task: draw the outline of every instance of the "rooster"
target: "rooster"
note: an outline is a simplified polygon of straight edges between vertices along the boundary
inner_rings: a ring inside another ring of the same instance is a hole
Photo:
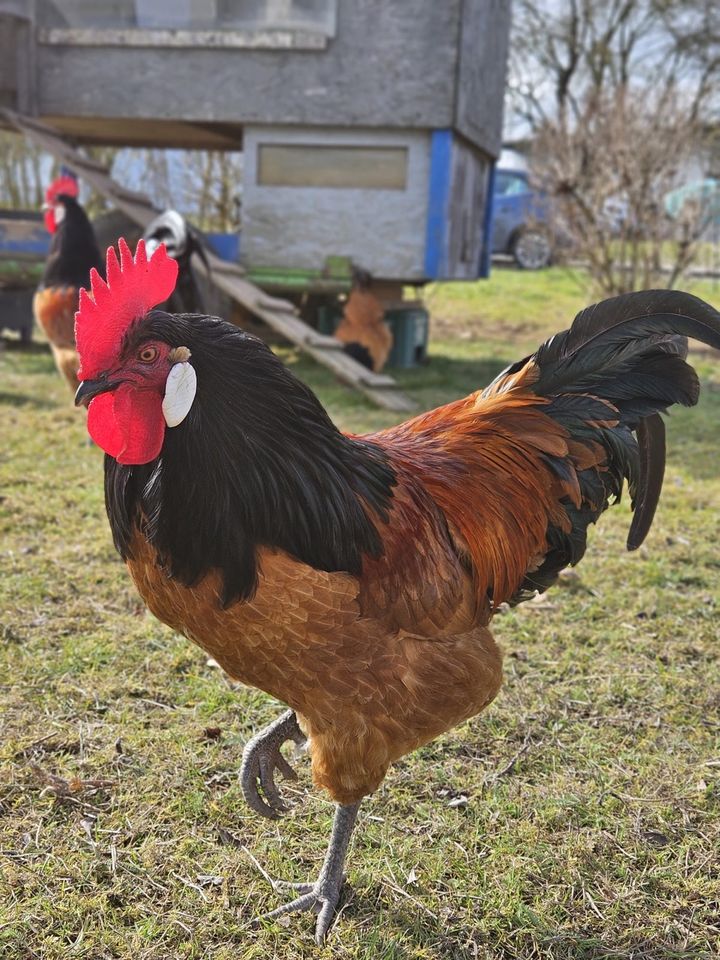
[[[317,880],[266,918],[304,909],[317,909],[316,940],[323,942],[340,898],[346,852],[362,798],[376,790],[392,762],[489,706],[501,684],[501,655],[488,626],[495,610],[548,589],[564,568],[583,557],[588,529],[628,483],[634,510],[627,548],[638,548],[650,526],[662,485],[665,434],[660,413],[672,404],[695,405],[699,389],[695,371],[686,363],[687,335],[720,349],[720,314],[691,294],[652,290],[605,301],[581,312],[571,327],[504,371],[487,389],[370,436],[346,436],[335,427],[312,392],[292,375],[260,340],[217,318],[169,314],[152,308],[171,294],[178,269],[161,246],[148,261],[141,241],[134,257],[121,240],[120,259],[109,249],[106,283],[93,273],[90,293],[81,291],[76,327],[82,379],[75,402],[88,405],[88,429],[105,454],[105,501],[114,539],[142,598],[155,616],[197,643],[234,678],[283,700],[291,709],[247,744],[239,775],[249,806],[269,818],[285,810],[275,777],[294,775],[280,748],[285,741],[308,742],[314,780],[337,804],[329,847]]]
[[[33,310],[36,321],[43,330],[50,344],[58,371],[67,381],[73,393],[78,387],[77,373],[79,364],[75,347],[74,330],[74,316],[77,309],[79,288],[87,286],[91,269],[102,270],[102,260],[92,227],[86,214],[78,202],[78,184],[74,177],[64,171],[46,190],[44,210],[45,225],[52,236],[50,251],[40,285],[33,299]]]
[[[198,231],[176,210],[168,209],[158,216],[146,227],[143,237],[148,255],[152,254],[157,247],[163,244],[170,256],[178,262],[179,273],[177,285],[166,308],[177,312],[199,313],[204,309],[200,290],[192,264],[192,256],[197,253],[209,276],[210,267],[202,238]]]

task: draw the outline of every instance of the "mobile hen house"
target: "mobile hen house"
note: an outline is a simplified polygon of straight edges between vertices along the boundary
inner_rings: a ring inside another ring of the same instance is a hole
[[[44,121],[77,143],[244,150],[241,260],[254,275],[286,273],[311,278],[346,259],[387,280],[418,282],[434,278],[473,278],[483,273],[492,167],[500,149],[502,104],[510,13],[507,0],[221,0],[0,0],[0,103],[21,114]]]

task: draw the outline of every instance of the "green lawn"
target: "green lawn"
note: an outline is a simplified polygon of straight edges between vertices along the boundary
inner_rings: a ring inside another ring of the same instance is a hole
[[[311,787],[305,758],[297,761],[301,780],[285,789],[295,806],[280,824],[262,820],[245,807],[236,778],[243,743],[281,709],[270,697],[228,682],[200,651],[146,614],[113,550],[103,507],[101,453],[86,444],[83,416],[75,410],[45,348],[22,352],[9,342],[0,359],[0,956],[8,959],[259,960],[267,958],[470,958],[561,960],[712,958],[720,951],[720,455],[720,363],[706,352],[695,355],[704,386],[700,407],[675,413],[669,423],[669,462],[663,500],[647,544],[634,555],[623,551],[629,516],[624,504],[602,519],[582,565],[548,595],[497,617],[495,630],[507,654],[505,687],[490,710],[397,764],[378,793],[365,803],[350,856],[346,906],[324,950],[314,948],[311,916],[297,915],[271,928],[250,930],[250,918],[281,903],[257,867],[280,879],[313,877],[322,859],[333,809]],[[403,387],[427,407],[474,389],[569,321],[588,300],[579,277],[557,269],[530,275],[507,270],[485,283],[436,286],[427,292],[435,330],[429,366],[400,375]],[[290,350],[284,357],[318,391],[340,426],[360,432],[392,421]],[[720,293],[705,283],[697,292],[720,303]]]

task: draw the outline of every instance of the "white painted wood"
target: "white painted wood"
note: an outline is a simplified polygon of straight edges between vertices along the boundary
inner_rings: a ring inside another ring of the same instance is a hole
[[[255,19],[241,19],[245,5],[237,4],[238,17],[218,19],[229,28],[221,29],[195,12],[203,5],[211,18],[217,11],[219,0],[142,0],[145,8],[178,9],[178,23],[192,6],[190,23],[210,29],[138,29],[135,5],[127,0],[53,0],[0,0],[0,15],[8,12],[2,31],[11,34],[24,91],[18,91],[17,108],[37,117],[94,120],[173,120],[206,125],[287,124],[408,129],[453,129],[493,156],[499,153],[502,109],[510,15],[510,0],[444,0],[438,3],[391,0],[336,0],[323,18],[304,3],[271,5],[253,7]],[[21,15],[32,29],[19,29]]]
[[[472,143],[494,156],[500,154],[502,139],[502,105],[505,93],[506,68],[511,14],[511,0],[464,0],[461,13],[461,23],[458,35],[456,97],[453,126]]]
[[[247,126],[245,130],[245,164],[242,217],[243,221],[242,259],[249,268],[276,267],[315,270],[333,255],[347,257],[379,278],[410,280],[423,278],[428,191],[430,135],[424,131],[369,130]],[[262,186],[258,184],[257,160],[259,147],[264,144],[376,147],[398,147],[407,150],[407,176],[405,189],[370,189]]]

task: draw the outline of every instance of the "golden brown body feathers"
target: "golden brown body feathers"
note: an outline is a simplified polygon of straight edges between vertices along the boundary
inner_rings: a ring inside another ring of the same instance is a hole
[[[560,500],[577,494],[572,483],[558,481],[543,459],[548,452],[572,458],[567,432],[543,412],[544,401],[518,388],[482,398],[478,393],[369,438],[387,452],[398,478],[388,524],[378,523],[385,544],[381,558],[365,561],[362,576],[318,571],[281,551],[261,550],[259,589],[252,600],[222,609],[220,575],[211,572],[192,588],[164,575],[154,551],[137,531],[128,566],[143,599],[158,618],[202,645],[232,677],[262,689],[293,707],[309,739],[314,778],[339,803],[351,803],[377,788],[391,762],[482,710],[495,697],[502,679],[501,655],[487,627],[494,606],[509,598],[546,550],[547,522],[567,523]],[[585,461],[594,457],[583,447]]]
[[[501,681],[501,656],[488,630],[466,613],[463,633],[430,637],[394,629],[375,617],[363,616],[363,600],[357,579],[347,574],[316,571],[279,552],[263,552],[261,585],[253,601],[222,609],[219,602],[221,588],[218,577],[210,575],[194,588],[185,587],[159,573],[155,555],[139,535],[129,569],[142,597],[157,617],[191,638],[212,655],[231,677],[266,691],[291,706],[310,742],[314,781],[340,803],[351,803],[378,788],[390,763],[482,709],[494,698]],[[461,601],[471,610],[473,601],[466,596]]]
[[[77,373],[79,368],[79,360],[76,352],[74,331],[75,315],[78,304],[78,289],[74,287],[47,287],[36,291],[33,301],[33,310],[36,321],[45,334],[50,344],[57,369],[64,378],[74,394],[78,385]]]

